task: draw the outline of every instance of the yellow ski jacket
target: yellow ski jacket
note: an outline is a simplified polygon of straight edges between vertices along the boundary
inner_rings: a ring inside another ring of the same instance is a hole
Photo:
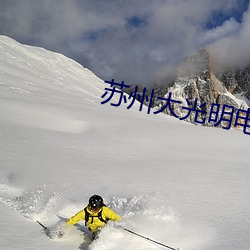
[[[95,212],[91,211],[88,207],[85,208],[89,214],[89,216],[88,221],[85,221],[86,224],[92,233],[95,233],[107,223],[103,222],[109,220],[121,222],[121,217],[112,210],[109,208],[105,206],[103,206],[99,211]],[[67,221],[67,224],[69,224],[73,225],[80,221],[81,220],[85,220],[85,210],[83,209],[73,216]],[[98,217],[98,214],[99,216],[101,211],[101,218],[104,220],[104,221],[100,220]]]

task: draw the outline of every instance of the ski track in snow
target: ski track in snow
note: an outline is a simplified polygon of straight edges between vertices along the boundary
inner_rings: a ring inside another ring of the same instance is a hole
[[[6,121],[27,126],[29,127],[45,129],[54,131],[70,133],[76,134],[80,133],[84,133],[88,131],[91,127],[86,121],[78,120],[66,115],[66,110],[61,109],[57,108],[52,108],[48,105],[34,104],[31,107],[30,103],[10,101],[6,100],[1,102],[0,110],[0,114],[2,114],[2,121]],[[5,111],[7,107],[9,111],[8,114],[4,114],[4,109]],[[19,112],[21,108],[22,112]]]

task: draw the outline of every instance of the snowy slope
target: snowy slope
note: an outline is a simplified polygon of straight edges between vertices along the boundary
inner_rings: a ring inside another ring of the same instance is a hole
[[[122,225],[136,232],[173,247],[181,247],[186,250],[210,250],[214,249],[227,250],[235,249],[248,250],[250,245],[249,233],[250,201],[249,136],[240,131],[217,129],[194,126],[165,115],[147,114],[147,110],[139,111],[139,104],[135,104],[128,111],[125,104],[115,108],[108,103],[101,106],[101,97],[106,86],[103,81],[77,63],[61,55],[39,48],[22,45],[9,38],[0,36],[0,45],[0,198],[1,224],[0,249],[81,249],[102,250],[106,249],[137,250],[163,249],[161,247],[121,230],[108,226],[103,230],[98,240],[91,244],[83,234],[81,227],[73,227],[62,240],[48,238],[36,222],[37,219],[52,227],[59,219],[57,215],[68,218],[85,206],[90,195],[96,193],[102,195],[107,205],[123,216]],[[119,101],[113,98],[113,102]]]

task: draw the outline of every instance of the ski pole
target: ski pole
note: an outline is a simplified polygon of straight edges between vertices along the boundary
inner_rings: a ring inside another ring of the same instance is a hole
[[[42,224],[42,223],[37,220],[37,223],[43,227],[45,229],[43,230],[48,230],[48,228]]]
[[[174,248],[166,245],[162,243],[156,241],[144,236],[130,230],[125,228],[121,228],[124,230],[130,233],[145,239],[152,242],[167,248],[173,250],[181,250],[178,248]]]

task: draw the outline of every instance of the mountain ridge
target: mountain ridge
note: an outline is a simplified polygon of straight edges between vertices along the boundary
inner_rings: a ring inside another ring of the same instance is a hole
[[[209,122],[208,121],[211,110],[212,104],[220,105],[221,108],[225,105],[234,106],[234,113],[232,119],[232,129],[237,113],[237,109],[247,110],[249,107],[250,99],[247,98],[250,97],[250,66],[245,69],[236,69],[229,71],[221,71],[214,67],[211,55],[208,49],[202,49],[189,57],[176,69],[176,77],[172,84],[168,84],[154,85],[152,89],[147,90],[147,95],[149,96],[153,88],[156,95],[153,99],[151,106],[159,110],[166,104],[166,101],[159,101],[157,97],[168,99],[170,92],[173,100],[181,102],[185,110],[189,106],[188,102],[193,106],[197,100],[198,107],[199,106],[205,103],[202,108],[196,107],[202,111],[206,112],[206,115],[200,111],[198,119],[201,120],[206,119],[203,125],[206,126],[213,126],[219,121]],[[170,111],[169,107],[162,111],[168,115],[175,115],[179,117],[185,117],[186,113],[181,105],[173,104]],[[194,118],[194,114],[192,114],[184,120],[195,124]],[[134,92],[135,85],[132,85],[128,93]],[[217,126],[222,128],[223,124],[222,123]],[[221,109],[219,115],[223,114]],[[146,101],[144,105],[149,105]],[[140,90],[144,87],[140,86]]]

